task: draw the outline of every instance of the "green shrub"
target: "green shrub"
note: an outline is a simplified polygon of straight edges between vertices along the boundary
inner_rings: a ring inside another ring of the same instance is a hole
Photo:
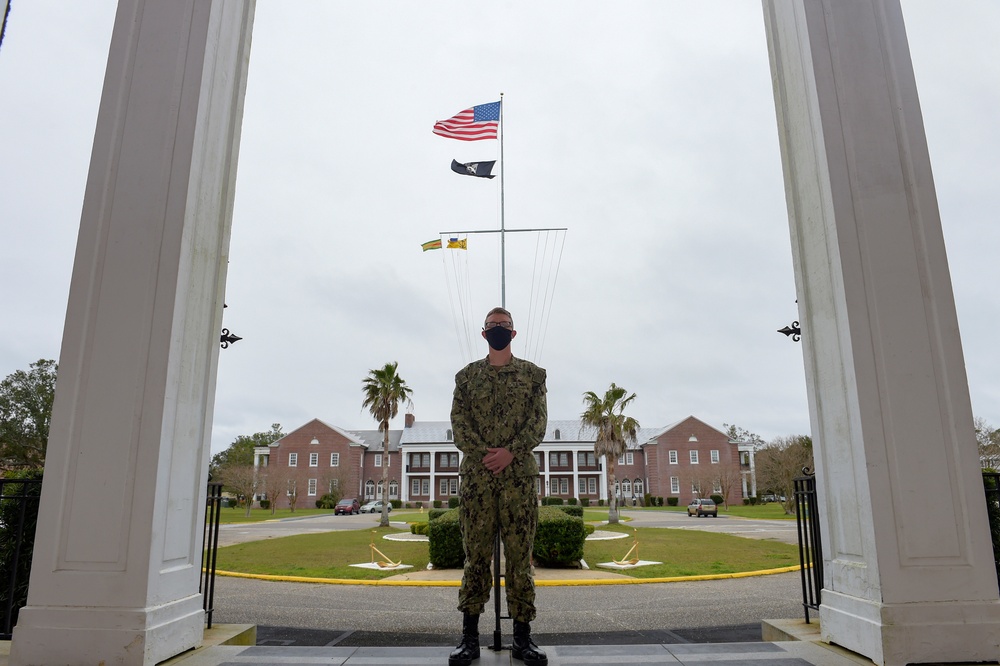
[[[568,504],[573,506],[577,505],[578,501],[576,497],[569,497],[567,501]]]
[[[744,506],[749,506],[750,504],[750,498],[743,498],[742,502]]]
[[[585,537],[589,537],[591,535],[596,531],[596,527],[594,525],[585,523],[584,528],[585,526]]]
[[[657,506],[661,506],[660,507],[664,506],[664,499],[661,495],[656,498],[657,500]]]
[[[533,547],[534,558],[543,566],[574,564],[582,559],[586,532],[582,518],[569,515],[563,510],[552,507],[540,507],[539,512],[539,520]]]
[[[722,495],[717,494],[713,494],[709,496],[717,505],[721,505],[724,504],[724,499]]]
[[[542,498],[542,506],[556,506],[565,504],[563,498],[554,496],[549,496]]]
[[[398,499],[391,499],[390,501],[390,505],[395,509],[400,509],[402,506],[402,501]]]
[[[556,506],[555,508],[560,510],[569,515],[578,517],[583,518],[583,507],[575,505],[566,505],[564,506]]]
[[[433,500],[433,507],[436,508],[440,508],[442,507],[442,503],[440,499],[437,499]]]
[[[319,498],[315,503],[317,508],[324,509],[334,509],[340,498],[338,494],[334,493],[326,493]]]
[[[429,551],[429,561],[436,568],[461,568],[464,564],[464,553],[458,512],[450,509],[428,523]]]
[[[420,509],[423,507],[423,502],[421,501],[416,501],[415,504],[415,508]]]
[[[460,501],[458,496],[453,496],[448,498],[448,507],[453,509],[458,508]]]
[[[428,535],[429,522],[417,522],[410,524],[410,530],[411,534],[420,535]]]
[[[670,506],[678,506],[678,497],[673,496],[667,498],[667,505]]]
[[[435,508],[428,511],[428,520],[432,521],[443,515],[454,510],[451,509],[439,508]]]
[[[590,505],[590,498],[586,497],[582,498],[581,499],[581,503],[583,507],[589,507]]]
[[[599,499],[598,502],[598,506],[599,506],[603,507],[605,504],[605,500],[603,499]]]
[[[261,509],[269,509],[271,504],[270,500],[260,500],[259,503]],[[318,506],[318,501],[317,503],[317,508]]]
[[[644,506],[655,506],[655,498],[649,493],[644,493]]]

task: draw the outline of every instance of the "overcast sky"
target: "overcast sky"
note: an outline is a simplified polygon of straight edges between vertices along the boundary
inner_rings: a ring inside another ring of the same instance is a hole
[[[361,405],[361,382],[369,370],[394,360],[413,392],[416,418],[447,420],[455,372],[471,359],[464,332],[477,336],[483,314],[501,301],[497,235],[469,235],[469,249],[422,252],[420,245],[446,231],[500,228],[500,181],[457,176],[449,163],[498,159],[499,141],[459,142],[431,134],[434,122],[504,95],[504,224],[508,229],[567,227],[566,234],[507,234],[506,302],[520,331],[513,348],[548,369],[550,419],[578,418],[585,390],[602,393],[612,381],[638,394],[631,413],[645,427],[664,426],[692,414],[717,428],[732,422],[768,438],[810,432],[801,347],[775,331],[797,318],[788,226],[762,11],[759,2],[569,1],[482,3],[258,0],[239,166],[224,325],[245,339],[221,352],[212,451],[277,422],[288,432],[315,417],[349,430],[377,427]],[[15,0],[0,55],[0,378],[41,358],[58,358],[76,238],[115,7],[108,1]],[[1000,354],[997,343],[1000,273],[1000,3],[990,0],[949,3],[905,0],[903,4],[952,273],[974,413],[1000,427]],[[535,253],[547,242],[559,274],[554,278]],[[550,285],[547,298],[532,297],[532,283]],[[475,356],[485,355],[485,341],[473,336]],[[452,273],[453,260],[468,273]]]

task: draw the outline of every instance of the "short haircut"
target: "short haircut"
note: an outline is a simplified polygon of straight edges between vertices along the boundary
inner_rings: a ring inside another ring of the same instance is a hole
[[[495,307],[488,312],[484,320],[495,314],[502,314],[507,316],[511,321],[513,327],[513,320],[512,316],[509,311],[500,306]]]

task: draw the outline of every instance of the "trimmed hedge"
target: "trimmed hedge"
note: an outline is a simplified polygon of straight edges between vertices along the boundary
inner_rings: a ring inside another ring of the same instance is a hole
[[[566,509],[578,509],[582,512],[582,507],[540,507],[538,526],[533,547],[534,558],[543,566],[564,565],[577,562],[583,558],[586,530],[582,518],[569,515]]]
[[[538,526],[533,547],[535,559],[544,566],[573,564],[582,559],[585,539],[588,534],[593,532],[593,527],[585,525],[581,517],[569,514],[574,510],[582,513],[582,507],[565,506],[561,507],[540,507]],[[446,510],[435,516],[427,524],[427,534],[429,538],[429,561],[434,568],[460,568],[464,566],[464,553],[458,511]]]
[[[564,505],[554,507],[564,512],[569,515],[578,517],[583,518],[583,507],[576,505]]]
[[[428,521],[432,521],[441,516],[452,511],[452,509],[440,508],[432,508],[434,509],[429,509],[427,513],[428,517]]]

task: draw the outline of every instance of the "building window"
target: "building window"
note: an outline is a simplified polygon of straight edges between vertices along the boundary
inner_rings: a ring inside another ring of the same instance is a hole
[[[713,482],[713,493],[720,494],[721,494],[722,490],[720,482],[717,480]]]
[[[620,493],[620,482],[616,481],[614,485],[614,495],[619,497]]]
[[[678,452],[675,450],[670,450],[668,456],[668,460],[669,464],[678,464]]]
[[[582,477],[578,479],[578,494],[587,494],[587,479]]]
[[[623,454],[619,457],[617,465],[618,464],[620,465],[624,465],[625,463],[625,455]]]
[[[317,479],[313,478],[308,480],[308,496],[316,496],[317,492]]]
[[[633,465],[634,463],[634,456],[633,452],[627,452],[626,455],[626,465]]]
[[[631,481],[625,478],[622,482],[622,493],[625,497],[629,497],[631,494]]]
[[[369,479],[365,484],[365,499],[374,499],[374,490],[375,486],[373,481]]]
[[[313,452],[309,454],[309,467],[318,467],[319,454],[317,452]]]
[[[337,479],[331,479],[329,485],[329,492],[332,493],[339,487],[339,480]]]
[[[411,495],[416,496],[420,495],[420,479],[415,478],[411,480]]]
[[[446,438],[449,442],[453,440],[453,433],[452,429],[447,429],[446,432]]]
[[[560,440],[561,438],[561,434],[559,429],[555,429],[554,434],[554,439],[556,440]]]
[[[578,468],[589,467],[596,467],[596,460],[594,452],[578,452]]]
[[[643,496],[643,484],[642,480],[637,478],[633,483],[633,488],[635,496]]]
[[[380,480],[377,485],[376,494],[376,499],[382,499],[384,494],[383,492],[384,488],[383,480]]]
[[[597,479],[591,476],[588,480],[588,494],[597,494]]]
[[[543,461],[542,454],[536,451],[532,453],[540,472],[543,470]]]
[[[331,453],[330,464],[331,467],[335,467],[339,466],[339,453]]]
[[[374,457],[374,465],[377,469],[382,467],[382,454],[375,454]]]
[[[692,450],[689,452],[690,462],[692,464],[699,464],[699,458],[697,450]]]
[[[541,477],[535,477],[535,488],[536,496],[541,494]]]
[[[421,495],[426,496],[430,496],[430,480],[427,478],[423,478],[421,481]]]
[[[560,479],[560,494],[565,495],[569,494],[569,479],[565,477]]]
[[[459,481],[456,477],[449,480],[450,495],[458,495],[459,489]]]
[[[398,499],[399,495],[399,486],[397,480],[390,480],[389,485],[389,499]]]
[[[297,465],[297,453],[290,453],[289,455],[288,462],[288,466],[291,467],[296,467]]]
[[[675,495],[679,494],[680,485],[679,481],[679,477],[673,476],[670,479],[670,490],[671,494]]]
[[[448,494],[448,479],[440,479],[439,486],[439,495],[444,496]]]
[[[286,493],[289,497],[297,495],[296,479],[291,479],[287,481]]]
[[[720,461],[720,457],[719,450],[711,450],[710,453],[711,464],[718,464]]]

